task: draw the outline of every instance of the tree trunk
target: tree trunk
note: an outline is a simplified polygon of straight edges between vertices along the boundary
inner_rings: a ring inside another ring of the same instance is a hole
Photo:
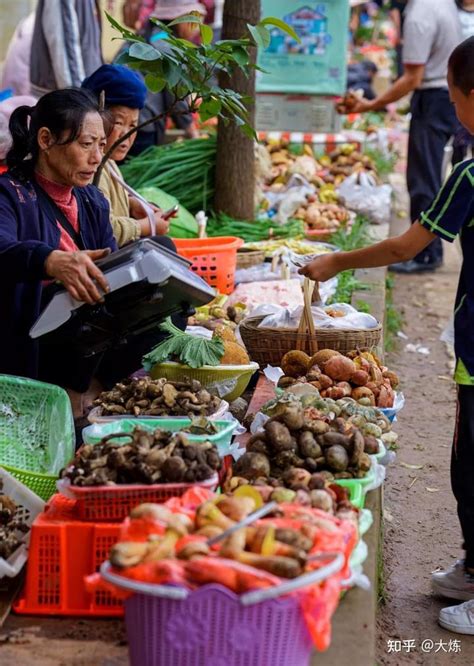
[[[255,160],[253,140],[245,136],[233,122],[226,124],[219,118],[218,129],[216,175],[214,207],[216,211],[225,213],[237,219],[254,219],[255,213],[254,193],[255,189]],[[256,24],[260,19],[260,0],[225,0],[222,33],[222,39],[234,39],[242,37],[247,31],[246,23]],[[238,69],[230,79],[221,80],[219,84],[234,90],[255,100],[255,73],[253,69],[248,78]],[[254,126],[255,112],[253,102],[249,110],[250,125]],[[256,49],[252,48],[252,62],[256,60]]]

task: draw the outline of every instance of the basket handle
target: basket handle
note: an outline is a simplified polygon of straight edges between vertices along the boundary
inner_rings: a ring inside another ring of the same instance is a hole
[[[111,565],[109,561],[104,561],[100,568],[100,573],[104,580],[116,586],[129,591],[155,596],[178,600],[185,600],[189,595],[191,591],[184,587],[169,585],[164,585],[145,583],[123,577],[111,572]]]
[[[314,300],[320,300],[318,283],[312,281],[305,277],[303,286],[304,304],[302,314],[297,332],[298,336],[296,346],[296,350],[304,350],[305,344],[301,337],[302,336],[308,335],[308,347],[311,354],[315,354],[318,350],[318,346],[316,338],[316,334],[312,310],[312,304]]]
[[[315,571],[305,574],[276,586],[257,590],[246,593],[240,596],[240,603],[245,606],[263,602],[298,590],[309,585],[321,582],[325,580],[342,569],[344,562],[344,557],[342,553],[325,553],[322,557],[333,557],[332,561],[328,564]],[[320,557],[313,559],[322,559]]]

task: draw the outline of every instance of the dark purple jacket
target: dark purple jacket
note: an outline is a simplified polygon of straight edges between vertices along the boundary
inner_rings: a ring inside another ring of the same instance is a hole
[[[39,205],[36,193],[31,183],[20,181],[8,173],[0,176],[0,309],[1,315],[0,338],[0,373],[4,373],[36,378],[38,370],[38,343],[29,337],[29,330],[40,314],[42,291],[42,281],[48,278],[44,271],[44,264],[49,254],[59,246],[60,232],[55,219]],[[78,205],[80,231],[86,249],[117,248],[110,223],[109,204],[99,190],[93,186],[73,189]]]

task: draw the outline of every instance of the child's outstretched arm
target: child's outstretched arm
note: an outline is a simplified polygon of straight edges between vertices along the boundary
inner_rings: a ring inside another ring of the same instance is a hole
[[[437,236],[416,221],[410,229],[400,236],[391,238],[365,248],[348,252],[337,252],[319,256],[300,270],[299,273],[316,281],[323,282],[333,277],[343,270],[383,266],[412,259]]]

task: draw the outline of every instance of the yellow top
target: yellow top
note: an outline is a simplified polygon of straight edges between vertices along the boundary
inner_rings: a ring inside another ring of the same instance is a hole
[[[99,188],[110,204],[110,219],[114,235],[120,247],[140,238],[140,226],[137,221],[130,216],[129,201],[129,195],[122,185],[113,178],[112,171],[116,171],[120,177],[120,173],[116,164],[113,160],[110,160],[103,169],[99,183]]]

